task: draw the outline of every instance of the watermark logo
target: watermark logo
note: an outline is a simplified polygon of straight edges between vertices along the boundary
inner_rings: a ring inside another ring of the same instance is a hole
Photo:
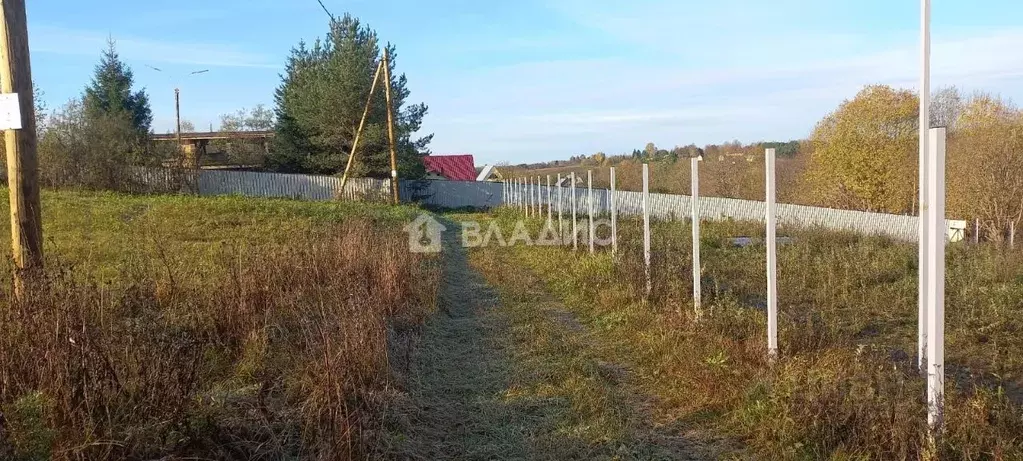
[[[439,253],[442,248],[442,233],[448,229],[428,213],[421,213],[417,218],[405,226],[403,229],[408,235],[409,247],[411,252],[416,253]]]
[[[525,220],[516,221],[510,228],[508,222],[503,226],[495,219],[484,224],[476,221],[459,221],[462,248],[476,248],[492,246],[505,247],[521,245],[528,246],[564,246],[576,244],[580,246],[588,246],[590,242],[590,229],[588,220],[580,220],[573,225],[572,221],[549,221],[537,230],[535,225],[532,231]],[[410,250],[416,253],[436,253],[442,251],[442,233],[449,230],[430,214],[424,213],[403,228],[408,233]],[[593,245],[601,247],[610,246],[613,241],[611,234],[612,223],[606,219],[594,219],[593,224]]]

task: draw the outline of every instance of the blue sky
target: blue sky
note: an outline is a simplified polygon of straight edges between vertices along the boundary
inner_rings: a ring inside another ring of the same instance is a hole
[[[486,0],[323,0],[334,13],[351,12],[397,46],[399,71],[407,74],[413,102],[425,101],[431,108],[422,131],[435,133],[433,153],[473,153],[478,163],[507,161],[514,163],[558,159],[581,153],[632,151],[651,141],[663,147],[729,141],[782,140],[807,136],[817,121],[864,85],[879,82],[915,89],[918,69],[918,0],[524,0],[508,1]],[[87,83],[109,35],[117,40],[120,53],[151,96],[156,131],[165,132],[173,126],[173,87],[182,87],[182,116],[202,128],[218,122],[219,115],[261,103],[271,105],[284,60],[292,45],[324,35],[327,18],[315,0],[174,0],[84,2],[80,0],[32,0],[28,6],[34,77],[51,109],[78,95]],[[1023,2],[1008,0],[933,0],[934,86],[955,85],[968,92],[985,91],[1020,101],[1023,89]],[[208,73],[188,77],[189,71],[209,69]]]

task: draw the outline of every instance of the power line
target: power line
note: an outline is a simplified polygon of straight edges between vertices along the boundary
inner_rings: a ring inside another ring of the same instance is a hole
[[[335,16],[332,14],[324,4],[322,0],[317,0],[322,9],[323,9],[333,22],[334,21],[336,20]]]

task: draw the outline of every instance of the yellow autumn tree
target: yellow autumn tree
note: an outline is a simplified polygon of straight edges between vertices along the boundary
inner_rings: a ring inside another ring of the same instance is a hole
[[[948,207],[951,215],[966,218],[979,218],[986,230],[985,235],[999,235],[1006,230],[1010,222],[1018,224],[1023,214],[1023,114],[1008,102],[996,97],[981,94],[971,98],[963,108],[957,119],[956,130],[949,140],[947,154]]]
[[[917,129],[918,99],[913,92],[882,85],[865,86],[853,99],[843,102],[838,109],[819,122],[811,137],[813,152],[807,174],[807,182],[812,189],[816,202],[826,206],[884,212],[901,213],[910,211],[915,197],[917,170]]]

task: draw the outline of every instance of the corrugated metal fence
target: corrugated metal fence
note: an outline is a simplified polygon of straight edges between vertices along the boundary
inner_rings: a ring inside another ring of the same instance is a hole
[[[135,179],[152,190],[192,193],[204,196],[225,195],[241,195],[255,197],[274,197],[310,200],[355,200],[384,201],[388,199],[390,181],[386,179],[350,178],[343,194],[339,194],[340,177],[272,173],[206,170],[184,173],[149,168],[137,170]],[[788,225],[817,226],[839,230],[849,230],[871,235],[876,234],[913,241],[917,238],[918,217],[794,205],[778,204],[779,223]],[[403,181],[399,184],[402,200],[440,208],[471,208],[486,209],[513,203],[517,190],[509,188],[510,194],[506,197],[504,184],[491,182]],[[765,218],[765,202],[703,196],[700,200],[701,217],[710,220],[728,219],[763,222]],[[683,195],[650,194],[651,217],[664,220],[689,219],[691,197]],[[616,195],[619,214],[623,216],[642,214],[642,192],[619,191]],[[610,192],[604,189],[593,189],[593,206],[596,215],[609,214]],[[589,196],[586,188],[576,187],[577,215],[586,217]],[[541,186],[532,190],[534,199],[545,205],[548,199],[548,187]],[[570,216],[571,188],[562,188],[562,209]],[[964,221],[948,221],[950,234],[966,227]],[[557,211],[558,187],[550,187],[550,196]]]
[[[778,204],[778,224],[852,231],[868,235],[883,235],[904,240],[917,240],[919,217],[786,204]],[[700,197],[700,218],[707,220],[733,219],[739,221],[765,222],[766,216],[766,202],[716,197]],[[652,218],[664,220],[684,220],[690,217],[691,197],[684,195],[660,194],[650,193],[650,213]],[[616,199],[619,216],[638,216],[642,214],[642,192],[616,191]],[[592,197],[594,213],[598,215],[609,215],[610,191],[605,189],[594,189]],[[590,196],[586,188],[577,187],[575,191],[578,216],[587,216]],[[953,241],[961,240],[966,226],[966,221],[947,220],[948,236]],[[566,217],[571,215],[571,187],[561,189],[561,205]],[[548,198],[548,188],[541,185],[538,189],[540,204],[546,205]],[[559,208],[557,187],[552,187],[549,192],[555,211]]]

